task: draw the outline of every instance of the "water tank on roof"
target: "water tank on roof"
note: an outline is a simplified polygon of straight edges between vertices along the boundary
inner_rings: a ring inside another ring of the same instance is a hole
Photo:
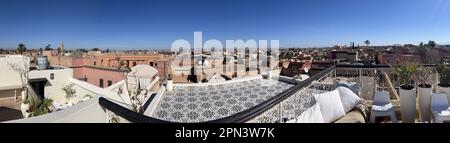
[[[39,56],[37,60],[38,64],[37,62],[38,69],[43,70],[47,69],[48,65],[47,56]]]

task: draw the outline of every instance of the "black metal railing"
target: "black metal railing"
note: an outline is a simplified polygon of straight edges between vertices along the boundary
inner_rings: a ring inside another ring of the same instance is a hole
[[[114,114],[123,118],[130,122],[137,123],[171,123],[168,121],[158,119],[143,115],[128,109],[109,100],[105,98],[101,97],[99,99],[99,104],[104,108],[114,113]]]

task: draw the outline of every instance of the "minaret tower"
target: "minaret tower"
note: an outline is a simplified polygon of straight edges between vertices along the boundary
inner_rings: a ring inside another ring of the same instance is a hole
[[[60,52],[59,50],[60,55],[64,55],[65,51],[64,50],[64,43],[62,41],[60,48]]]

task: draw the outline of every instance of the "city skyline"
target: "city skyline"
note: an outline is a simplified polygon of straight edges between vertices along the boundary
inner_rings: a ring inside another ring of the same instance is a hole
[[[340,1],[336,0],[322,1],[252,1],[207,1],[199,0],[187,2],[174,0],[170,1],[144,1],[136,0],[132,2],[95,0],[67,0],[63,1],[45,0],[28,1],[16,0],[2,0],[0,7],[0,32],[0,48],[16,48],[19,43],[25,43],[28,48],[43,48],[50,43],[54,49],[63,41],[67,49],[83,48],[118,49],[122,50],[149,49],[169,49],[172,42],[178,39],[184,39],[192,41],[194,32],[199,31],[203,32],[203,41],[210,39],[217,39],[221,41],[242,39],[246,40],[253,39],[280,40],[280,46],[284,48],[295,47],[327,47],[335,45],[349,45],[352,41],[357,45],[364,45],[364,40],[370,40],[372,45],[415,44],[432,40],[439,44],[450,44],[446,34],[450,32],[450,2],[443,0],[416,0],[412,2],[405,0],[390,1],[380,0],[358,1],[354,0]]]

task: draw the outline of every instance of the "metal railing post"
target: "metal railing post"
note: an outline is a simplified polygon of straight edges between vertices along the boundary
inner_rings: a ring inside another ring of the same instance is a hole
[[[359,76],[357,77],[359,77],[359,81],[361,89],[362,89],[363,85],[362,80],[362,73],[361,68],[358,68],[358,72]]]
[[[283,106],[283,102],[284,102],[283,100],[281,103],[280,101],[279,108],[279,122],[282,123],[283,123],[283,108],[282,110]]]

